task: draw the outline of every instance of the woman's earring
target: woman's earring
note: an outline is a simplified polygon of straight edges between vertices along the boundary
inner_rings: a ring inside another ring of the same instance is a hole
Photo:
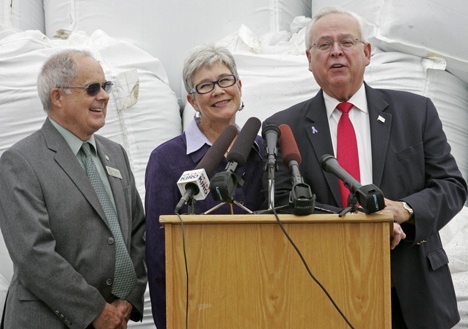
[[[195,110],[194,117],[193,115],[195,121],[198,123],[201,121],[201,117],[200,112],[196,111]]]
[[[242,111],[244,107],[244,103],[242,100],[240,108],[239,107],[238,111]]]

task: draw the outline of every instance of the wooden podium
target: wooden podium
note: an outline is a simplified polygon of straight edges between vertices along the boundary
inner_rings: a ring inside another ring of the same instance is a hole
[[[160,221],[164,224],[166,241],[167,329],[185,329],[188,316],[188,329],[228,329],[232,328],[247,329],[321,329],[350,328],[324,292],[309,274],[299,255],[282,231],[274,215],[182,215],[183,226],[178,216],[161,216]],[[393,231],[393,220],[387,215],[347,214],[341,218],[336,215],[312,215],[306,216],[278,215],[285,229],[301,253],[314,276],[326,290],[353,327],[357,329],[391,329],[390,235]],[[188,275],[188,291],[184,252],[184,242]]]

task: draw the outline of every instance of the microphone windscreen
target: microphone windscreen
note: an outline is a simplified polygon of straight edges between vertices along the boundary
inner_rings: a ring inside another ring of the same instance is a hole
[[[229,153],[228,152],[227,160],[230,162],[237,162],[238,165],[241,166],[245,165],[249,154],[258,132],[261,126],[261,121],[255,117],[250,117],[247,121],[241,130]]]
[[[262,136],[265,140],[267,137],[268,133],[272,132],[275,133],[276,133],[277,137],[280,137],[280,131],[278,127],[276,125],[272,124],[267,124],[267,125],[263,127],[262,134]]]
[[[222,132],[198,164],[195,169],[204,169],[208,177],[211,178],[213,172],[216,168],[223,158],[227,150],[234,139],[238,132],[236,127],[233,125],[228,125]]]
[[[295,159],[300,166],[302,159],[298,147],[291,129],[289,125],[285,124],[281,124],[279,127],[281,134],[279,141],[283,162],[287,168],[290,162]]]

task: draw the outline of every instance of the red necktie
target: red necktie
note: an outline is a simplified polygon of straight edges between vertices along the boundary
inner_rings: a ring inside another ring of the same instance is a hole
[[[352,123],[349,118],[349,112],[354,105],[348,102],[339,103],[337,107],[342,113],[341,117],[338,123],[337,132],[337,162],[351,175],[358,181],[360,181],[360,174],[358,152],[357,142],[355,132]],[[340,179],[340,187],[343,207],[347,206],[347,202],[350,191],[346,188]]]

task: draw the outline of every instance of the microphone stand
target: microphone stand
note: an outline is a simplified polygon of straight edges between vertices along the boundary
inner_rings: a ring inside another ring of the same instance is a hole
[[[350,191],[352,192],[348,195],[348,201],[347,199],[348,206],[339,213],[339,217],[342,217],[349,212],[353,212],[352,213],[359,211],[366,213],[365,212],[363,208],[357,206],[357,199],[354,191]]]
[[[254,214],[272,214],[275,212],[273,211],[279,210],[290,207],[289,204],[287,205],[277,206],[277,207],[261,210],[255,211]]]
[[[190,215],[194,215],[195,213],[196,204],[196,200],[192,197],[187,203],[187,208],[189,216]]]
[[[275,206],[275,199],[274,201],[275,193],[275,189],[274,191],[275,183],[275,171],[279,170],[278,169],[278,166],[276,162],[276,158],[275,156],[271,156],[268,158],[268,162],[265,169],[267,171],[268,175],[268,194],[269,198],[268,203],[268,209],[273,209]]]
[[[210,187],[213,198],[217,201],[223,201],[202,214],[208,214],[217,209],[223,205],[228,203],[236,205],[244,210],[250,214],[254,213],[249,209],[235,200],[235,189],[238,187],[243,187],[244,181],[240,175],[236,173],[237,163],[228,163],[225,171],[221,172],[214,176],[210,183]]]
[[[270,210],[275,208],[274,195],[275,197],[274,183],[274,179],[270,179],[272,178],[268,179],[268,193],[269,197],[268,204],[268,209]]]
[[[232,203],[238,206],[244,210],[248,213],[250,214],[254,214],[255,213],[237,201],[236,200],[232,200]],[[208,214],[217,209],[225,204],[229,203],[227,202],[222,202],[203,213],[203,215],[204,215]]]
[[[366,214],[374,213],[380,210],[385,208],[385,203],[383,193],[378,187],[373,184],[370,184],[350,189],[351,192],[348,197],[348,207],[343,210],[338,217],[341,217],[345,214],[351,211],[352,212],[360,211]]]

